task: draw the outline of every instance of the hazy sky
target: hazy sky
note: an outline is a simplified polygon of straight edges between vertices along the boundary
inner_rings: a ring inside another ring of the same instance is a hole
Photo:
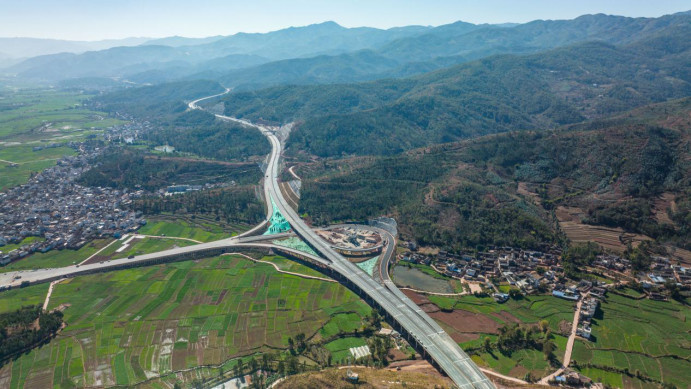
[[[438,25],[460,20],[476,23],[525,22],[537,19],[568,19],[589,13],[603,13],[630,16],[657,16],[691,9],[691,0],[425,0],[241,0],[0,0],[0,37],[24,36],[79,40],[94,40],[135,36],[158,37],[177,35],[196,37],[232,34],[238,32],[265,32],[291,26],[299,26],[331,20],[348,27],[365,26],[385,28],[412,24],[427,25]]]

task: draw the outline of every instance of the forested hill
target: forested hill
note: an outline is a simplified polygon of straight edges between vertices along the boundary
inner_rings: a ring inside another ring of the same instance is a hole
[[[691,72],[688,65],[691,61],[691,25],[676,25],[642,40],[619,47],[600,42],[590,42],[526,56],[496,56],[412,78],[345,85],[279,87],[253,92],[234,93],[225,98],[226,114],[247,118],[283,122],[298,120],[302,122],[289,140],[288,147],[293,152],[303,150],[321,156],[336,156],[344,154],[391,154],[421,146],[452,141],[469,137],[514,130],[545,129],[619,112],[647,104],[691,95]]]
[[[517,25],[483,25],[460,22],[434,27],[411,26],[382,30],[371,28],[346,28],[330,22],[302,27],[293,27],[264,34],[236,34],[232,36],[201,39],[170,38],[151,41],[137,47],[114,47],[110,49],[79,54],[64,53],[30,58],[2,71],[32,80],[61,80],[73,78],[96,77],[125,79],[140,83],[157,83],[193,79],[213,79],[237,90],[291,84],[323,84],[365,81],[392,77],[397,78],[423,73],[497,54],[527,54],[592,40],[618,45],[631,43],[676,25],[689,25],[691,17],[687,12],[653,18],[633,18],[601,14],[581,16],[571,20],[539,20]]]
[[[396,218],[404,239],[414,239],[423,244],[457,249],[495,245],[512,245],[535,248],[546,242],[563,243],[565,237],[556,225],[566,219],[581,226],[589,224],[622,229],[628,233],[644,234],[660,244],[691,249],[691,163],[689,156],[691,144],[691,98],[686,98],[644,107],[609,118],[592,121],[551,131],[529,131],[494,135],[413,150],[395,156],[365,157],[324,161],[300,167],[298,171],[303,178],[300,208],[317,224],[346,221],[361,221],[376,215],[389,215]],[[563,218],[568,212],[579,215]]]
[[[359,82],[388,78],[398,78],[420,74],[498,54],[528,54],[588,41],[598,41],[618,45],[627,44],[648,37],[673,26],[691,23],[691,15],[680,14],[666,15],[659,18],[635,18],[598,14],[594,15],[584,15],[572,20],[540,20],[508,27],[500,25],[477,25],[459,22],[424,30],[420,33],[394,40],[382,46],[335,56],[321,56],[289,59],[217,74],[201,73],[206,78],[218,79],[225,85],[239,90],[258,89],[271,86],[293,84],[319,84]]]
[[[221,160],[245,159],[257,156],[263,157],[271,148],[259,131],[217,119],[212,114],[199,110],[189,110],[186,102],[199,98],[223,92],[225,88],[213,81],[193,81],[172,83],[128,89],[99,96],[90,101],[97,109],[112,113],[124,113],[140,120],[150,121],[152,129],[142,133],[141,138],[155,145],[169,145],[181,152],[191,153],[202,157]]]
[[[163,110],[159,107],[172,104],[179,105],[183,104],[182,111],[188,107],[182,101],[190,101],[199,98],[223,92],[225,89],[215,81],[195,80],[132,88],[106,94],[93,99],[93,102],[103,106],[109,111],[123,111],[132,114],[142,114],[160,112]]]

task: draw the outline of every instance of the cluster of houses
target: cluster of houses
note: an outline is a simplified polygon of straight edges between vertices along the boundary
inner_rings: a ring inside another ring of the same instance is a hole
[[[608,254],[600,254],[595,259],[592,264],[594,267],[598,267],[607,270],[617,271],[618,272],[623,273],[631,268],[631,264],[629,260],[620,257],[616,255]]]
[[[651,265],[650,271],[647,275],[648,279],[654,284],[659,285],[664,284],[668,282],[677,283],[684,285],[691,285],[691,268],[671,264],[669,258],[663,257],[655,256]],[[645,284],[644,287],[648,287]]]
[[[678,265],[673,265],[667,257],[653,256],[650,271],[642,277],[639,280],[645,289],[655,289],[655,285],[659,286],[668,282],[677,283],[681,285],[691,285],[691,268]],[[616,271],[620,273],[625,273],[631,270],[631,263],[627,259],[611,254],[598,255],[592,265],[599,268]]]
[[[154,128],[153,124],[148,121],[142,121],[136,120],[130,115],[120,112],[115,112],[114,116],[119,119],[127,121],[127,123],[120,125],[109,127],[104,131],[103,135],[104,141],[120,143],[132,144],[139,140],[144,132],[151,130]]]
[[[35,252],[45,252],[55,249],[78,249],[94,238],[109,236],[118,237],[124,233],[134,231],[146,222],[141,213],[124,209],[133,199],[142,195],[141,191],[131,191],[108,188],[95,188],[78,185],[75,181],[89,166],[88,161],[101,151],[97,148],[90,148],[82,144],[70,144],[80,152],[78,156],[65,157],[59,160],[56,165],[43,171],[30,179],[28,183],[11,189],[4,193],[0,193],[0,264],[4,265]],[[9,244],[21,246],[10,251],[2,248]],[[20,244],[28,237],[39,237],[28,244]]]
[[[560,253],[557,249],[549,252],[528,251],[510,247],[492,247],[487,251],[474,254],[458,254],[441,251],[436,255],[427,255],[409,251],[399,256],[399,260],[415,263],[420,263],[431,266],[444,275],[455,278],[463,278],[469,281],[485,281],[493,278],[504,280],[511,285],[519,288],[525,292],[530,293],[538,289],[542,283],[553,283],[556,279],[556,273],[562,270],[558,264]]]

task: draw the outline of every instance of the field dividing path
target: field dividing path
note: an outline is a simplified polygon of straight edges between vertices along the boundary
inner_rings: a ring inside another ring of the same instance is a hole
[[[563,366],[555,372],[540,380],[539,384],[545,385],[549,385],[549,381],[563,373],[565,369],[569,366],[570,362],[578,326],[580,314],[582,303],[586,296],[585,295],[578,301],[574,316],[574,320],[573,318],[571,333],[568,339],[567,343],[564,357]]]
[[[273,266],[277,272],[297,276],[303,278],[310,279],[319,280],[327,282],[331,282],[336,283],[337,281],[332,279],[315,276],[312,276],[304,274],[282,270],[274,263],[267,261],[262,260],[258,260],[242,253],[227,253],[221,255],[236,255],[244,257],[254,262],[268,264]]]
[[[288,169],[291,175],[298,180],[302,180],[301,179],[293,170],[296,165],[293,165]]]
[[[56,280],[51,282],[49,286],[45,300],[42,309],[45,313],[49,304],[50,298],[52,294],[54,287],[54,285],[64,280],[61,280],[63,279],[59,280]]]

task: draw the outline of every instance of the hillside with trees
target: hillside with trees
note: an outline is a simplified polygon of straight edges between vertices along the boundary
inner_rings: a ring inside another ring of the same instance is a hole
[[[691,143],[690,98],[648,106],[609,118],[563,127],[557,130],[513,132],[413,150],[396,156],[359,158],[329,161],[307,165],[299,172],[308,178],[303,185],[300,207],[314,222],[358,221],[378,215],[390,215],[397,219],[404,239],[414,239],[421,243],[455,249],[505,244],[523,247],[537,247],[542,243],[564,244],[566,238],[559,228],[558,210],[567,207],[581,209],[583,223],[619,227],[627,231],[644,234],[661,243],[690,249],[691,218],[688,199],[691,195],[691,163],[688,158]],[[659,209],[662,195],[672,199],[673,207]]]
[[[691,76],[687,66],[691,52],[687,37],[691,32],[688,24],[684,26],[672,26],[653,36],[622,46],[614,46],[601,42],[590,42],[525,56],[496,56],[408,79],[376,81],[364,84],[278,87],[260,91],[234,93],[224,98],[226,114],[255,120],[259,119],[281,123],[295,121],[300,123],[288,142],[288,149],[294,153],[303,151],[320,156],[334,156],[353,154],[393,154],[417,147],[506,131],[552,128],[608,115],[652,103],[688,96],[691,92]]]

